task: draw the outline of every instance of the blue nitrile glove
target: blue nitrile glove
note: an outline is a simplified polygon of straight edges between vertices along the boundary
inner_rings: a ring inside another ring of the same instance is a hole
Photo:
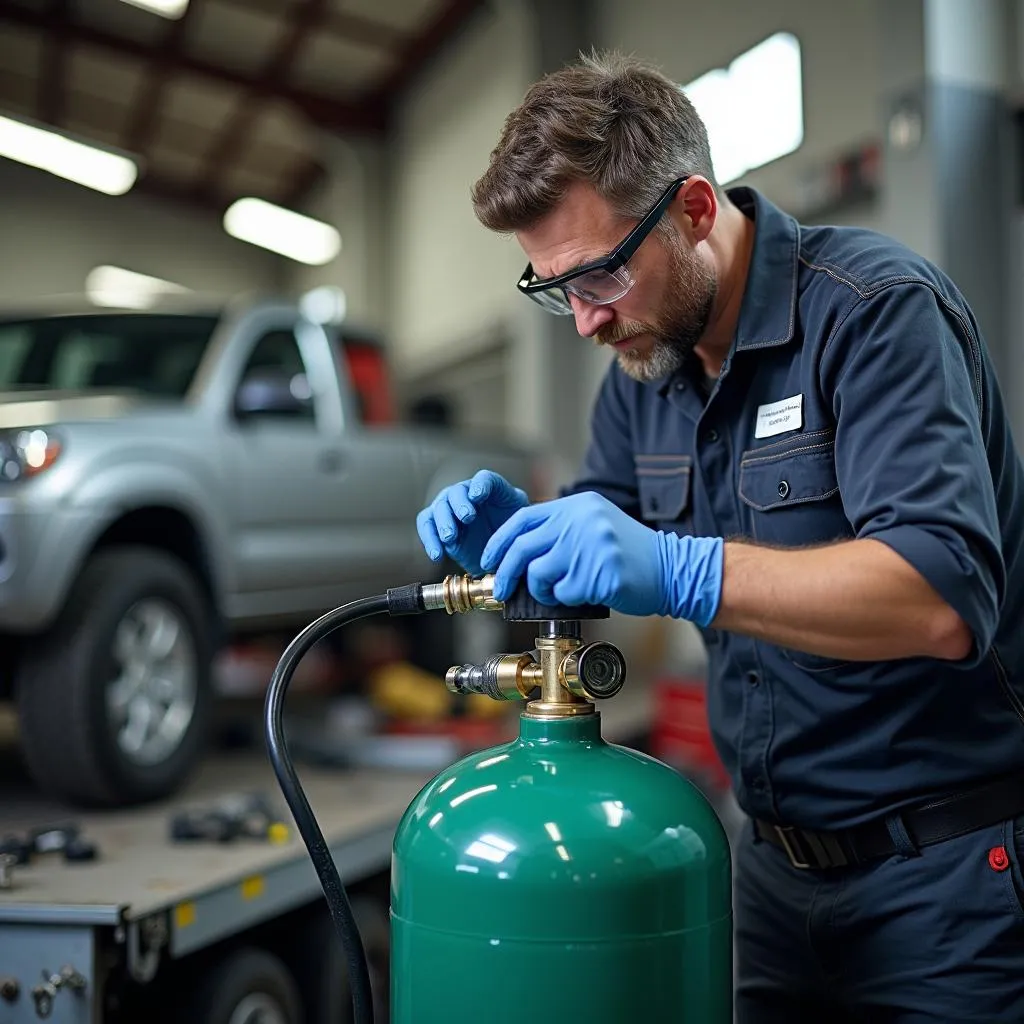
[[[419,513],[416,520],[418,534],[429,558],[437,562],[444,552],[471,575],[481,575],[480,556],[485,545],[494,532],[518,510],[528,506],[529,500],[524,491],[514,487],[498,473],[482,469],[471,478],[442,489],[431,504]]]
[[[541,603],[566,605],[597,604],[631,615],[666,615],[708,626],[718,612],[722,587],[723,547],[722,538],[692,537],[654,531],[638,522],[598,493],[586,492],[527,507],[515,513],[494,534],[484,548],[480,561],[484,572],[496,571],[494,597],[502,601],[510,596],[525,571],[530,594]]]

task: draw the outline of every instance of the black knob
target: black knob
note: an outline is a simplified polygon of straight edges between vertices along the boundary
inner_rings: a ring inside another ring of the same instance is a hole
[[[581,648],[577,655],[577,673],[584,690],[594,699],[604,699],[612,697],[620,691],[626,680],[626,663],[623,655],[614,645],[605,641],[596,641]]]
[[[586,620],[610,618],[610,609],[604,606],[581,605],[577,606],[545,605],[539,603],[529,592],[525,577],[519,581],[515,591],[503,604],[503,617],[507,621]]]

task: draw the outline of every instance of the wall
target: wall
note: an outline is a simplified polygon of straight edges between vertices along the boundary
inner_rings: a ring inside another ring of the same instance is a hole
[[[750,173],[743,180],[785,207],[801,206],[803,175],[850,146],[877,137],[881,129],[878,77],[878,27],[874,4],[865,0],[849,4],[810,3],[805,0],[760,0],[755,5],[744,0],[718,0],[716,4],[682,5],[673,0],[598,0],[601,34],[604,44],[656,61],[663,71],[684,85],[712,68],[728,66],[732,59],[778,30],[790,31],[801,41],[804,94],[804,142],[796,152]],[[873,228],[876,215],[870,210],[858,210],[854,219]]]
[[[401,111],[390,155],[394,182],[390,197],[390,268],[393,308],[388,327],[397,368],[403,375],[421,373],[504,336],[506,316],[519,299],[512,285],[526,262],[514,240],[498,237],[480,227],[471,212],[470,187],[484,169],[507,112],[518,103],[529,82],[532,49],[529,18],[522,5],[511,0],[497,0],[488,12],[474,19],[463,38],[418,82]]]
[[[347,307],[347,319],[361,329],[382,335],[388,325],[389,276],[386,260],[386,231],[387,155],[383,143],[367,140],[346,141],[338,138],[323,137],[320,141],[322,158],[329,171],[327,179],[300,211],[333,224],[341,233],[342,247],[337,257],[326,265],[313,267],[290,262],[287,278],[289,287],[296,295],[321,285],[337,286],[345,292]]]
[[[115,198],[0,158],[0,238],[4,247],[3,272],[0,276],[0,302],[42,295],[83,294],[86,275],[96,264],[113,264],[216,295],[281,287],[283,274],[282,259],[225,235],[217,215],[155,200],[133,192]]]

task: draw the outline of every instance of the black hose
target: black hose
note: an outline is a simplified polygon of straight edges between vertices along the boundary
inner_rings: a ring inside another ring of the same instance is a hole
[[[269,755],[281,789],[294,817],[296,826],[307,848],[320,881],[346,958],[353,1001],[354,1024],[374,1024],[372,992],[365,951],[348,898],[328,846],[299,781],[286,747],[283,726],[283,699],[298,663],[314,644],[336,629],[363,617],[388,611],[401,613],[406,610],[393,608],[387,594],[354,601],[328,612],[309,625],[293,639],[278,662],[269,684],[265,707],[265,726]]]

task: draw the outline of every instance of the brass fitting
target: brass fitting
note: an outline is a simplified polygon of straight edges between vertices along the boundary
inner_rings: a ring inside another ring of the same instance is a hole
[[[527,699],[540,683],[541,669],[530,653],[494,655],[481,665],[470,664],[450,667],[446,675],[446,686],[452,692],[460,694],[482,694],[497,700],[518,700]]]
[[[625,682],[626,666],[621,653],[610,643],[600,641],[584,645],[577,634],[553,632],[537,638],[538,661],[531,653],[494,655],[481,665],[467,664],[450,667],[446,675],[446,686],[452,693],[485,695],[496,701],[528,699],[525,714],[538,718],[558,718],[594,713],[594,700],[609,698],[619,692]],[[530,699],[537,687],[541,691],[537,699]]]
[[[424,605],[427,610],[435,610],[443,608],[448,614],[464,614],[475,610],[498,611],[503,607],[502,602],[493,599],[495,576],[491,573],[478,579],[466,574],[454,574],[445,577],[440,583],[424,585],[422,594]]]
[[[583,693],[578,694],[566,684],[565,664],[582,644],[579,637],[556,635],[537,637],[540,672],[540,698],[529,702],[525,713],[532,718],[559,718],[593,713],[596,709]]]

